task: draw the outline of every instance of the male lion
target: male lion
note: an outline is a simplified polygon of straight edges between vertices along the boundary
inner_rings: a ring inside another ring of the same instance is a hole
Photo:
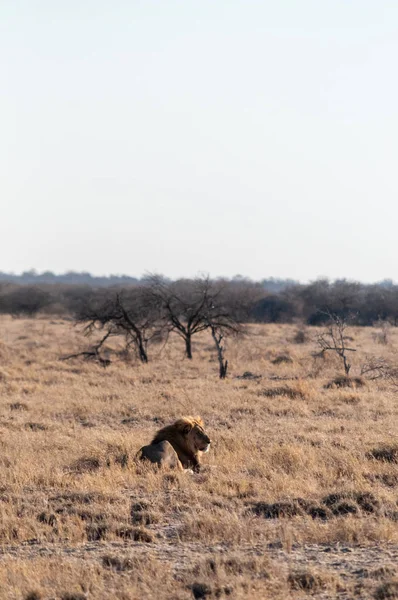
[[[166,465],[180,470],[191,469],[198,473],[200,469],[200,457],[202,452],[208,452],[210,445],[210,439],[205,432],[203,428],[203,420],[199,417],[186,416],[179,419],[171,425],[165,427],[158,431],[150,444],[141,448],[137,454],[137,458],[161,465]]]

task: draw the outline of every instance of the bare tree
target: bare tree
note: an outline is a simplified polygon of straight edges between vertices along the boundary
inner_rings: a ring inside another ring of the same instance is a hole
[[[224,336],[222,332],[215,326],[211,325],[210,327],[212,336],[217,350],[217,354],[219,365],[219,379],[225,379],[227,375],[228,364],[228,360],[225,359],[224,352],[225,349],[222,343]]]
[[[192,337],[197,334],[208,329],[212,329],[212,335],[222,339],[228,334],[237,333],[241,330],[240,323],[247,317],[250,304],[251,297],[247,290],[247,286],[235,284],[221,280],[213,281],[206,277],[200,277],[193,280],[180,280],[176,282],[169,282],[158,276],[149,276],[151,293],[161,304],[164,324],[168,331],[177,333],[185,342],[185,352],[188,359],[192,359]]]
[[[67,360],[81,357],[86,360],[90,360],[95,361],[105,368],[111,364],[111,360],[109,358],[108,353],[102,355],[101,352],[106,341],[112,334],[112,330],[108,330],[101,338],[97,343],[93,344],[91,347],[84,351],[64,356],[62,356],[60,360]]]
[[[329,324],[327,327],[327,331],[319,334],[317,338],[317,342],[321,349],[321,353],[324,354],[328,351],[335,352],[342,360],[344,367],[345,374],[348,378],[351,367],[348,357],[348,352],[356,352],[356,349],[347,346],[347,337],[346,333],[347,323],[346,319],[326,310],[325,312],[329,318]]]
[[[170,332],[174,332],[184,340],[186,357],[192,360],[192,337],[197,334],[207,329],[209,326],[207,319],[208,308],[211,301],[210,293],[211,285],[209,278],[199,278],[192,281],[186,280],[182,280],[175,282],[169,282],[162,277],[156,276],[149,276],[151,294],[154,299],[161,304],[162,310],[162,318],[164,325]]]
[[[112,337],[123,337],[125,345],[125,352],[133,348],[141,362],[148,363],[148,344],[155,336],[159,338],[160,316],[160,307],[153,295],[148,294],[148,289],[144,286],[136,286],[127,290],[115,291],[103,291],[95,294],[81,307],[76,315],[76,323],[84,325],[83,333],[89,337],[101,331],[102,336],[99,342],[89,350],[64,358],[72,358],[80,355],[84,357],[96,359],[100,362],[104,360],[100,354],[106,340]]]
[[[241,322],[246,320],[247,314],[252,296],[245,287],[238,288],[228,282],[222,282],[218,281],[215,286],[215,292],[211,302],[208,307],[208,311],[206,317],[217,352],[217,357],[219,365],[219,375],[220,379],[225,379],[227,375],[228,365],[228,361],[225,357],[225,342],[228,337],[244,335],[245,330]]]

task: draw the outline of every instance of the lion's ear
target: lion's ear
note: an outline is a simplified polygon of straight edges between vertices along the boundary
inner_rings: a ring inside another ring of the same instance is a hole
[[[183,426],[182,431],[183,435],[188,435],[192,428],[192,425],[188,423]]]

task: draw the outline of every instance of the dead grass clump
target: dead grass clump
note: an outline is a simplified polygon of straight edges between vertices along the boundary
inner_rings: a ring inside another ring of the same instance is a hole
[[[70,491],[66,491],[66,492],[50,497],[50,502],[59,506],[61,504],[62,506],[71,507],[77,504],[82,504],[86,505],[91,504],[97,502],[105,502],[113,504],[115,500],[113,497],[105,495],[99,492],[88,492]]]
[[[255,535],[255,532],[241,519],[237,513],[231,513],[227,515],[224,511],[216,511],[212,512],[208,511],[207,513],[196,515],[195,514],[184,516],[182,525],[178,528],[178,536],[181,541],[201,541],[201,543],[216,542],[224,542],[227,538],[229,543],[237,543],[251,538],[251,534]]]
[[[239,375],[235,377],[236,379],[243,380],[257,380],[262,378],[262,375],[258,375],[253,373],[249,371],[245,371],[242,375]]]
[[[56,526],[57,522],[57,518],[55,514],[50,513],[46,512],[42,512],[37,516],[37,520],[42,523],[46,524],[52,527]]]
[[[254,573],[264,578],[268,579],[270,578],[269,569],[269,560],[265,557],[255,557],[246,559],[236,556],[225,559],[221,559],[220,564],[221,567],[228,576],[235,575],[244,575],[248,573]]]
[[[126,449],[119,445],[109,444],[107,450],[106,466],[111,467],[112,465],[116,465],[125,468],[128,466],[129,460],[129,454]]]
[[[398,474],[388,473],[379,476],[378,480],[384,485],[391,488],[396,487],[398,486]]]
[[[354,498],[359,506],[364,512],[371,513],[377,513],[381,506],[380,502],[372,493],[368,492],[360,492],[354,494]]]
[[[350,502],[345,500],[343,500],[334,506],[333,505],[332,511],[335,516],[346,516],[352,514],[357,514],[359,511],[357,506],[354,502]]]
[[[25,429],[37,432],[38,431],[45,431],[49,428],[48,427],[42,424],[33,422],[29,422],[24,425]]]
[[[375,594],[375,600],[391,600],[398,599],[398,583],[397,579],[392,581],[389,581],[382,584],[376,589]]]
[[[20,402],[17,402],[9,404],[9,408],[12,410],[19,411],[26,411],[28,410],[28,406],[24,403]]]
[[[285,501],[273,503],[257,502],[251,505],[251,511],[258,516],[261,516],[267,519],[289,518],[308,515],[313,519],[317,519],[326,521],[335,517],[361,513],[370,514],[384,514],[379,500],[372,494],[368,492],[344,492],[340,493],[329,494],[318,503],[312,502],[301,498],[297,498],[290,501]]]
[[[137,512],[147,511],[150,507],[150,503],[143,500],[138,502],[133,502],[131,506],[131,515],[132,515]]]
[[[118,572],[122,572],[134,570],[133,569],[135,565],[133,560],[125,557],[121,557],[110,555],[104,555],[102,558],[102,563],[104,567]]]
[[[291,399],[305,399],[305,394],[303,390],[296,388],[291,388],[287,386],[281,386],[279,387],[272,388],[261,390],[259,393],[259,395],[270,398],[272,398],[280,396],[284,396]]]
[[[91,523],[87,525],[86,529],[87,541],[98,541],[105,540],[110,530],[108,524],[104,522],[98,523]]]
[[[274,358],[271,362],[274,365],[288,364],[292,364],[293,363],[293,359],[287,354],[281,354]]]
[[[131,520],[133,524],[149,525],[158,523],[160,520],[160,515],[151,511],[144,511],[142,512],[134,512],[131,516]]]
[[[69,471],[76,474],[81,474],[94,472],[101,468],[101,461],[97,457],[82,457],[78,459],[69,467]]]
[[[236,552],[225,556],[215,555],[210,558],[201,561],[195,565],[192,571],[193,581],[191,588],[192,592],[195,588],[199,594],[201,589],[213,598],[223,598],[234,593],[238,594],[238,589],[231,588],[231,583],[241,583],[242,596],[238,595],[235,597],[247,597],[247,583],[251,580],[266,582],[270,581],[272,569],[267,555],[247,557]],[[207,588],[201,588],[202,582],[206,582]],[[262,597],[261,592],[257,596]]]
[[[383,565],[379,567],[370,571],[369,576],[375,579],[382,579],[388,577],[394,577],[397,571],[396,567],[392,565]]]
[[[262,502],[258,502],[252,505],[252,510],[256,515],[261,516],[267,519],[288,518],[298,516],[302,516],[306,513],[298,501],[269,503]]]
[[[127,417],[121,420],[121,424],[126,425],[136,426],[141,422],[135,417]]]
[[[130,511],[130,516],[132,524],[148,525],[155,524],[160,521],[160,515],[149,509],[150,507],[149,503],[143,501],[132,503]]]
[[[190,587],[190,588],[195,599],[199,599],[206,598],[212,595],[212,589],[207,583],[199,582],[194,582]]]
[[[307,342],[308,341],[308,337],[306,331],[303,329],[298,329],[292,339],[293,343],[298,344],[303,344]]]
[[[336,578],[329,574],[325,575],[309,570],[298,570],[300,571],[291,572],[288,577],[288,582],[292,590],[302,591],[311,594],[315,594],[320,592],[326,588],[331,586],[336,587]]]
[[[356,406],[361,402],[361,398],[359,394],[347,394],[343,392],[341,392],[339,396],[339,400],[345,404],[349,405],[350,406]]]
[[[336,377],[324,386],[325,389],[346,388],[351,388],[355,389],[364,387],[366,384],[365,380],[361,377],[351,377],[342,375]]]
[[[96,512],[93,510],[80,509],[72,508],[69,512],[70,515],[77,515],[82,521],[86,522],[95,523],[99,523],[104,522],[106,518],[106,514],[101,512]]]
[[[34,590],[29,592],[28,592],[26,596],[25,595],[24,600],[41,600],[42,598],[42,596],[38,591]]]
[[[274,471],[287,474],[293,477],[297,475],[304,467],[310,459],[309,454],[303,446],[292,444],[287,444],[283,445],[277,446],[269,451],[269,461],[272,466]]]
[[[322,503],[328,507],[333,513],[336,516],[351,514],[356,514],[361,510],[366,513],[371,514],[379,513],[381,506],[380,502],[371,492],[343,492],[339,493],[333,493],[323,498]]]
[[[386,446],[374,449],[370,451],[367,455],[368,458],[373,459],[384,462],[398,464],[398,446]]]
[[[152,543],[156,540],[154,534],[150,531],[142,527],[121,527],[116,530],[116,535],[121,538],[125,540],[129,539],[138,542],[148,543]]]

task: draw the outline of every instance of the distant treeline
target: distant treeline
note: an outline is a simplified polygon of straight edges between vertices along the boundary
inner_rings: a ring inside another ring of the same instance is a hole
[[[30,270],[18,275],[10,273],[0,272],[0,282],[6,282],[22,284],[56,284],[79,285],[87,285],[101,287],[105,287],[115,285],[131,285],[137,283],[140,279],[124,275],[94,276],[87,272],[75,272],[71,271],[57,275],[50,271],[39,273],[34,270]]]
[[[225,284],[231,294],[244,299],[245,311],[243,320],[248,322],[271,323],[283,323],[302,322],[311,325],[319,325],[329,320],[328,313],[351,318],[357,325],[372,325],[379,321],[388,321],[394,325],[398,325],[398,286],[389,281],[373,284],[365,284],[344,280],[329,281],[324,279],[307,284],[274,280],[254,282],[241,277],[237,277],[231,280],[217,280],[217,285]],[[36,280],[22,284],[14,281],[0,282],[0,313],[15,316],[27,316],[32,317],[40,314],[70,316],[76,315],[83,306],[107,295],[116,295],[122,291],[133,298],[133,290],[148,285],[148,281],[144,278],[140,280],[132,278],[129,286],[124,281],[113,284],[94,284],[94,276],[91,284],[65,283],[57,279],[65,276],[56,276],[56,283],[40,283]],[[189,286],[194,286],[194,280],[181,280],[189,295]],[[266,285],[266,281],[276,283],[274,287]]]
[[[78,272],[70,271],[63,274],[55,274],[50,271],[39,273],[34,270],[28,270],[19,275],[0,271],[0,282],[4,282],[22,284],[55,284],[78,285],[85,285],[98,287],[127,286],[138,284],[147,278],[139,278],[123,275],[94,276],[87,272]],[[261,280],[260,285],[268,291],[277,292],[296,283],[293,279],[287,279],[269,278]],[[237,281],[246,279],[238,275],[233,279]]]

